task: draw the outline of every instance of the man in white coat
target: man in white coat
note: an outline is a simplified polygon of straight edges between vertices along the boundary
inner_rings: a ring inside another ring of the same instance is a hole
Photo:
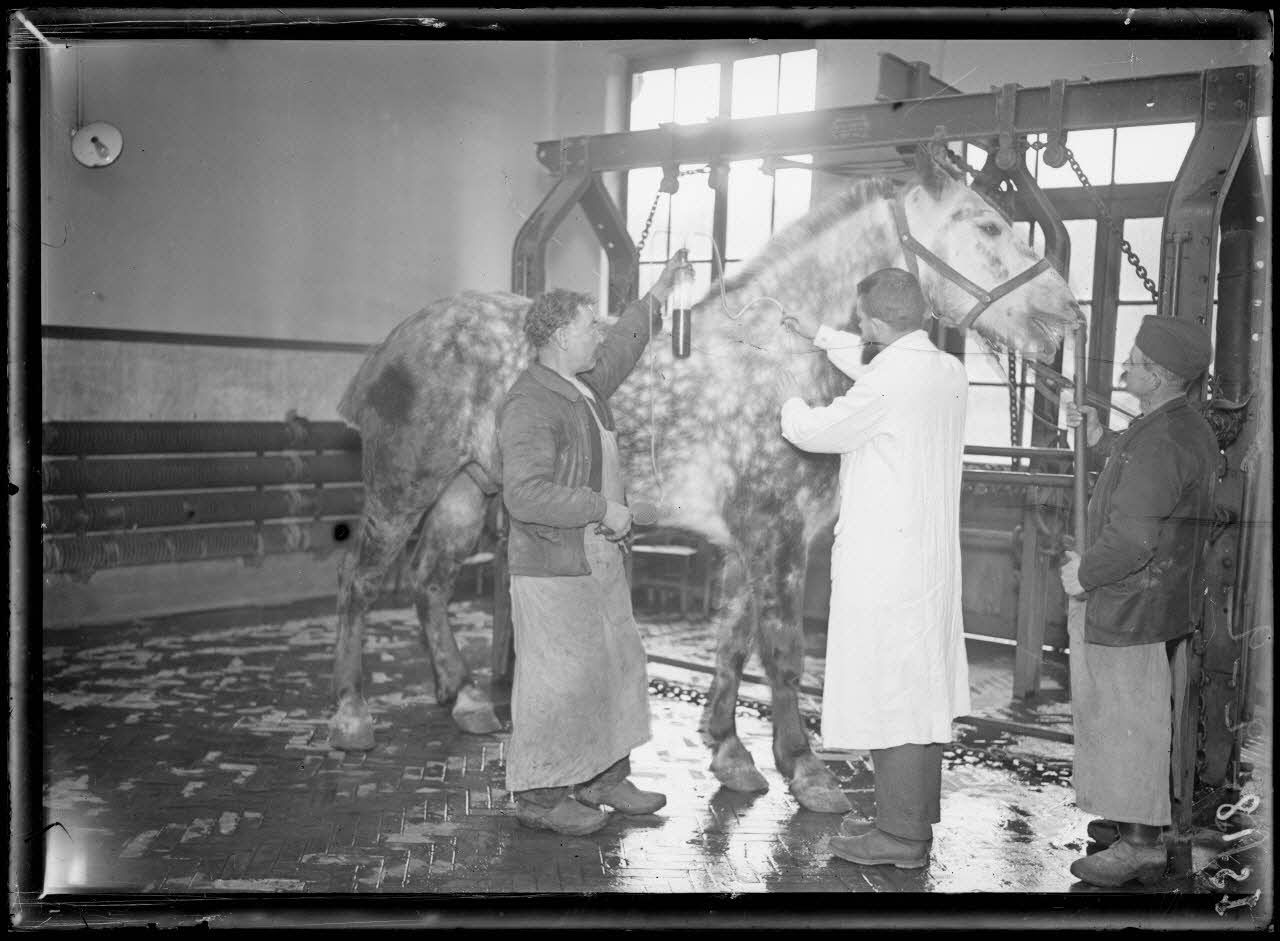
[[[832,578],[821,733],[827,747],[871,751],[875,776],[876,820],[845,819],[830,845],[835,856],[860,864],[920,868],[928,863],[933,823],[940,821],[942,744],[952,741],[952,719],[971,710],[962,623],[959,506],[968,382],[961,361],[935,347],[925,332],[927,305],[915,276],[889,267],[873,273],[857,286],[860,336],[819,327],[812,338],[855,383],[847,393],[824,407],[812,407],[796,394],[794,380],[779,380],[782,434],[805,451],[840,454],[840,507],[832,553]]]

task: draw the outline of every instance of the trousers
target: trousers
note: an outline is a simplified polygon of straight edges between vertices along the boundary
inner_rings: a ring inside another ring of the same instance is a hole
[[[941,766],[943,745],[938,743],[922,744],[911,743],[884,749],[871,749],[875,785],[876,827],[886,833],[903,839],[920,841],[932,839],[932,824],[940,821]]]

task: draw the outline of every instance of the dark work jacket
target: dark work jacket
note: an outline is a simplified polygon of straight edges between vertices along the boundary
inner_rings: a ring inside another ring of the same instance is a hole
[[[502,466],[503,500],[510,517],[508,562],[511,575],[546,576],[576,576],[590,573],[584,549],[583,527],[603,519],[607,503],[602,493],[601,439],[588,402],[573,384],[535,360],[515,381],[501,406],[498,431]],[[614,419],[607,400],[631,372],[650,339],[650,308],[660,312],[660,305],[646,296],[628,306],[603,338],[595,366],[576,377],[595,393],[605,428],[614,430]]]
[[[1203,595],[1202,549],[1213,515],[1213,491],[1217,473],[1218,445],[1208,423],[1183,399],[1176,399],[1135,420],[1126,431],[1112,439],[1111,451],[1088,504],[1087,544],[1081,558],[1078,581],[1087,592],[1086,640],[1109,647],[1161,642],[1182,636],[1194,629]]]

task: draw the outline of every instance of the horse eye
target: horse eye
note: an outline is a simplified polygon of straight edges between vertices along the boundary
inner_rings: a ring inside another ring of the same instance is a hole
[[[993,237],[999,234],[1000,230],[999,226],[992,222],[980,223],[979,228],[983,234]]]

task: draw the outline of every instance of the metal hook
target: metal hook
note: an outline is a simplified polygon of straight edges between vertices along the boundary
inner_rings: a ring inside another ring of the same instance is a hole
[[[1260,795],[1250,794],[1243,797],[1235,804],[1223,804],[1216,810],[1216,819],[1224,822],[1237,813],[1250,814],[1257,810],[1261,803]],[[1230,838],[1232,839],[1238,838],[1238,835]]]
[[[1225,894],[1215,906],[1215,910],[1220,916],[1230,909],[1244,906],[1252,909],[1260,897],[1260,888],[1250,896],[1243,897],[1234,901],[1229,901]]]
[[[1219,889],[1223,889],[1227,888],[1226,881],[1231,880],[1237,882],[1245,882],[1251,875],[1251,868],[1246,866],[1238,873],[1228,868],[1221,869],[1211,877],[1209,879],[1210,884]]]

